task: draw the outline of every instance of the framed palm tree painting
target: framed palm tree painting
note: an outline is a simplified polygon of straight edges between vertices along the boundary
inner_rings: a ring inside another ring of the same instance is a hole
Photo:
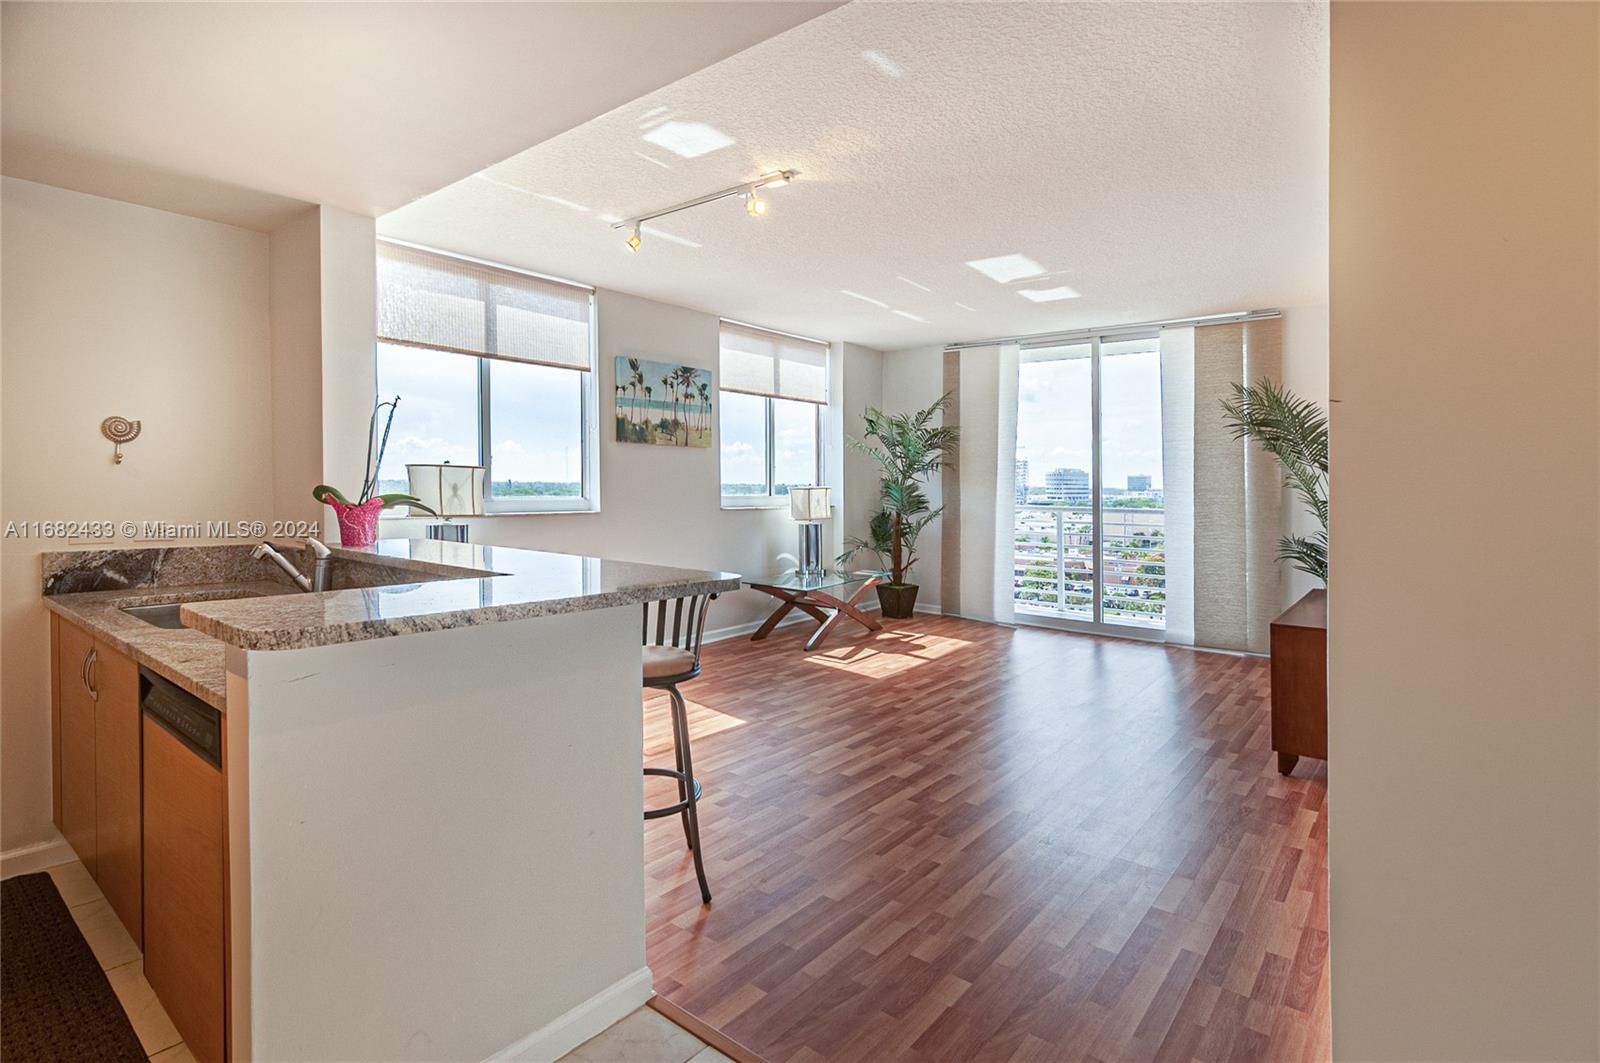
[[[627,355],[617,355],[614,382],[616,440],[622,442],[665,446],[710,447],[712,435],[712,375],[709,369],[670,364]]]

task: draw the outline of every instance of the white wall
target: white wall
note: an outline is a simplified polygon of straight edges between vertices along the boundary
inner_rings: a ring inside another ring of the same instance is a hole
[[[268,237],[259,233],[5,177],[0,190],[0,226],[3,230],[3,487],[0,522],[46,520],[144,520],[271,519],[273,487],[269,364]],[[39,552],[69,545],[60,540],[12,537],[0,543],[3,572],[3,673],[0,849],[14,849],[52,836],[48,621],[40,599]],[[125,463],[112,465],[112,446],[99,435],[100,419],[115,414],[143,421],[142,435],[125,448]]]
[[[1329,396],[1329,345],[1328,336],[1329,310],[1326,304],[1283,308],[1283,384],[1289,391],[1328,410]],[[1321,529],[1315,518],[1286,486],[1283,499],[1283,534],[1310,536]],[[1286,609],[1311,589],[1322,586],[1315,578],[1296,569],[1289,563],[1282,563],[1282,604]]]
[[[1331,327],[1334,465],[1330,604],[1331,946],[1334,1055],[1347,1060],[1600,1059],[1600,563],[1600,184],[1600,8],[1592,4],[1337,4],[1332,13]]]
[[[845,537],[868,538],[870,518],[879,510],[881,471],[877,463],[866,454],[848,445],[848,438],[862,439],[865,432],[864,411],[870,407],[882,408],[883,400],[883,375],[884,357],[880,352],[853,344],[841,344],[843,393],[842,398],[841,473],[844,486],[840,503],[843,519],[835,519],[836,535],[841,543]],[[869,567],[872,563],[869,555],[861,554],[851,561],[850,568]]]
[[[912,412],[928,407],[943,394],[943,346],[930,346],[885,353],[883,357],[883,407],[886,412]],[[917,608],[935,610],[940,608],[942,532],[943,518],[934,522],[921,534],[917,551],[918,561],[910,581],[919,585]],[[925,490],[934,509],[943,504],[940,477],[934,476]]]
[[[273,510],[279,519],[323,520],[323,508],[312,499],[307,486],[321,481],[323,453],[321,395],[322,378],[321,267],[320,209],[312,207],[270,233],[270,298],[272,373]]]
[[[600,408],[603,414],[599,453],[601,509],[599,513],[502,515],[468,521],[474,542],[585,553],[642,562],[716,569],[754,575],[794,565],[798,532],[785,507],[772,509],[721,509],[718,441],[706,449],[649,446],[616,442],[609,424],[616,355],[634,356],[717,370],[719,319],[716,315],[602,289],[597,294]],[[867,403],[848,397],[853,387],[871,390],[850,366],[858,359],[868,367],[877,352],[842,344],[834,356],[846,368],[832,379],[832,408],[825,418],[823,467],[839,468],[841,409],[856,410]],[[751,590],[722,595],[708,614],[708,631],[758,623],[777,605],[772,598]],[[385,519],[383,534],[420,534],[421,520]],[[826,534],[837,540],[838,527],[830,527]]]

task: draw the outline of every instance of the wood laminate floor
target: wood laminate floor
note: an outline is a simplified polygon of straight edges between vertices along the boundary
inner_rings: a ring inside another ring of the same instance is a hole
[[[844,629],[819,653],[801,652],[810,624],[781,629],[763,644],[740,639],[706,647],[704,676],[687,684],[712,904],[702,909],[677,819],[646,824],[647,950],[658,993],[774,1062],[830,1060],[915,1061],[1326,1060],[1329,1056],[1325,767],[1304,759],[1292,777],[1279,777],[1269,745],[1265,660],[921,615],[874,636]],[[658,766],[671,762],[665,699],[646,700],[646,752]],[[652,780],[646,798],[664,804],[668,794]]]

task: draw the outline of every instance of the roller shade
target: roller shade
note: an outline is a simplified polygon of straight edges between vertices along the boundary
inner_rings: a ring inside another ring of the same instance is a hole
[[[591,319],[592,293],[589,289],[469,261],[436,252],[380,241],[377,246],[377,338],[382,342],[587,371],[592,366]]]
[[[721,324],[719,387],[723,390],[823,404],[828,402],[827,344],[727,322]]]

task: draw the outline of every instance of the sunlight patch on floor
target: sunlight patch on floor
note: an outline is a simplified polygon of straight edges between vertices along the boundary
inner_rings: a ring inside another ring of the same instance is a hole
[[[887,677],[903,673],[922,664],[937,660],[970,645],[969,641],[955,638],[894,632],[878,636],[871,641],[824,650],[806,657],[806,663],[825,666],[873,678]]]

